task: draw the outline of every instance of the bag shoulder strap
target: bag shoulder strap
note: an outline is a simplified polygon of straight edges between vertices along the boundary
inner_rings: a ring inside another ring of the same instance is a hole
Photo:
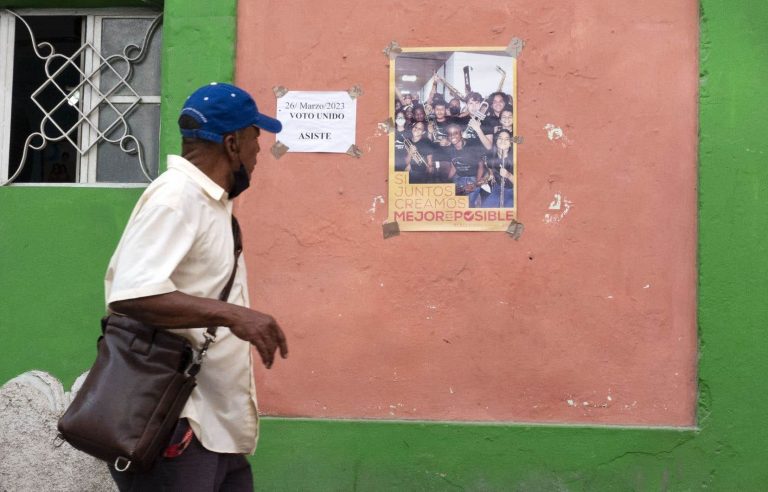
[[[228,298],[232,288],[238,267],[238,263],[239,257],[242,251],[242,240],[240,227],[236,217],[232,214],[232,228],[234,243],[234,265],[227,283],[219,296],[219,300],[226,302]],[[204,335],[205,340],[200,350],[196,355],[192,363],[186,372],[192,376],[196,376],[200,369],[204,358],[211,343],[215,341],[218,326],[208,327]]]
[[[235,216],[232,214],[231,219],[234,249],[234,265],[232,271],[228,280],[218,299],[226,302],[232,289],[238,266],[239,257],[242,252],[242,239],[240,226]],[[212,338],[215,338],[218,327],[214,326],[215,327],[208,327],[207,332]]]

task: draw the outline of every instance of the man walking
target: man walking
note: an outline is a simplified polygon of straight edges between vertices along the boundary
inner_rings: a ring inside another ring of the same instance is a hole
[[[168,155],[168,169],[147,188],[136,205],[108,268],[105,281],[106,300],[109,310],[161,328],[175,329],[198,349],[204,344],[206,326],[220,327],[197,376],[197,385],[183,410],[174,435],[157,464],[147,473],[118,472],[110,465],[110,470],[121,491],[183,490],[188,491],[253,490],[251,472],[245,454],[254,452],[258,434],[258,423],[251,346],[255,346],[263,364],[270,369],[278,350],[283,358],[287,357],[287,342],[279,325],[272,316],[250,309],[245,266],[241,255],[228,301],[216,300],[228,281],[235,263],[232,210],[232,200],[247,188],[260,151],[259,138],[262,129],[276,134],[283,127],[279,121],[260,113],[251,96],[240,88],[225,83],[212,83],[195,91],[185,102],[179,120],[182,139],[182,156]]]

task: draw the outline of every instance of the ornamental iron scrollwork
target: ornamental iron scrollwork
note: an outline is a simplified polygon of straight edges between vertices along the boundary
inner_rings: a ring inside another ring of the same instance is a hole
[[[142,97],[128,82],[132,75],[134,65],[142,61],[146,56],[150,39],[162,21],[162,13],[156,16],[146,31],[141,45],[129,44],[125,46],[122,53],[103,57],[91,42],[87,41],[70,56],[56,53],[55,47],[48,42],[37,43],[31,28],[24,18],[11,10],[4,10],[19,19],[29,33],[35,55],[44,62],[46,80],[31,94],[31,99],[43,114],[39,131],[31,133],[26,139],[20,163],[12,176],[0,186],[12,183],[23,171],[29,150],[43,150],[50,142],[68,141],[82,157],[101,141],[118,145],[123,153],[136,155],[141,172],[149,182],[153,179],[145,164],[141,142],[132,134],[126,118],[141,103]],[[53,113],[66,104],[77,112],[78,116],[76,123],[64,128],[53,117]],[[67,69],[75,69],[80,75],[80,82],[74,87],[63,87],[56,79]],[[46,109],[38,97],[49,87],[55,88],[62,96],[51,109]],[[116,118],[104,130],[100,130],[98,121],[92,121],[99,109],[111,108]],[[111,73],[116,79],[106,91],[99,90],[99,82],[103,73]],[[84,130],[90,129],[96,137],[79,143],[77,133],[80,128]],[[93,68],[86,73],[77,61],[80,56],[93,60]],[[90,91],[91,98],[87,108],[80,102],[85,90]],[[120,103],[113,103],[108,98],[121,90]],[[107,136],[115,132],[119,135],[115,139]],[[54,61],[62,64],[54,70]],[[115,104],[125,107],[121,111]],[[119,66],[125,67],[120,71]]]

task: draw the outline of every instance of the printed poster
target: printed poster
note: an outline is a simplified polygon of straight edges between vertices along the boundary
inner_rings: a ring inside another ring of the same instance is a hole
[[[389,181],[389,221],[396,221],[402,231],[504,231],[517,216],[517,205],[516,80],[516,60],[502,48],[404,48],[390,66],[390,113],[395,126],[390,136]]]

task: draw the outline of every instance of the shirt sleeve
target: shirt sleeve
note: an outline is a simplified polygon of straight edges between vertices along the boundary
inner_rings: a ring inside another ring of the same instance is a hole
[[[118,255],[114,258],[108,273],[112,280],[111,290],[107,300],[107,304],[121,300],[138,298],[168,293],[178,290],[172,279],[175,270],[189,252],[195,240],[196,234],[194,230],[185,220],[184,213],[166,205],[155,205],[140,211],[127,226],[120,243]]]

